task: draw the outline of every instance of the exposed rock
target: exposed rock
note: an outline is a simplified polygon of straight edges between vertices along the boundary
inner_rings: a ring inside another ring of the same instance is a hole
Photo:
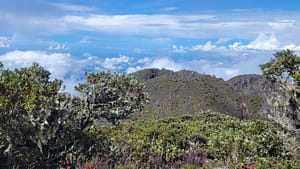
[[[257,113],[262,117],[275,120],[276,121],[291,129],[297,128],[297,123],[292,116],[294,113],[290,103],[290,98],[289,93],[284,90],[278,83],[272,83],[266,79],[259,75],[240,75],[229,80],[228,82],[232,87],[246,95],[253,95],[261,99],[262,103]]]

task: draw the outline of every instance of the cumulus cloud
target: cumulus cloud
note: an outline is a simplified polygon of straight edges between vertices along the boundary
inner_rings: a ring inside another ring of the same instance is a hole
[[[275,50],[279,48],[279,43],[276,37],[272,34],[268,36],[268,35],[263,34],[259,34],[259,36],[253,41],[249,43],[246,47],[251,49],[264,50]]]
[[[66,87],[66,91],[73,93],[74,91],[74,86],[83,80],[84,71],[85,72],[105,71],[103,70],[111,71],[122,71],[122,69],[126,69],[130,63],[129,64],[130,59],[128,56],[122,55],[119,57],[114,57],[102,59],[96,56],[91,55],[86,53],[83,58],[79,58],[68,53],[53,53],[42,51],[12,51],[1,55],[0,54],[0,59],[3,63],[6,68],[12,69],[31,66],[33,62],[39,63],[40,65],[44,67],[51,72],[51,79],[59,79],[63,80]],[[147,63],[147,58],[143,59],[145,60],[139,60],[134,62]]]
[[[37,62],[51,72],[51,78],[53,79],[55,78],[63,80],[66,84],[68,82],[67,91],[72,91],[74,86],[78,81],[80,79],[79,74],[82,74],[82,69],[80,61],[73,58],[70,54],[66,53],[49,53],[42,51],[14,51],[1,55],[0,56],[0,60],[3,62],[4,66],[11,69],[23,67],[27,67],[31,66],[33,62]]]
[[[77,72],[80,71],[80,64],[79,60],[75,60],[69,53],[49,53],[42,51],[14,51],[1,55],[0,56],[1,60],[7,68],[12,68],[27,67],[32,65],[33,62],[36,62],[40,64],[50,71],[52,73],[52,77],[55,78],[63,79],[67,77],[69,73],[73,71]],[[79,66],[74,66],[74,65],[78,65]]]
[[[282,42],[280,42],[274,34],[269,34],[271,35],[265,34],[259,34],[254,40],[249,42],[247,45],[243,45],[242,42],[235,42],[231,44],[229,44],[227,48],[237,50],[235,49],[244,50],[268,50],[266,51],[282,50],[288,49],[295,50],[300,50],[300,45],[296,45],[292,43],[288,43],[286,44]]]
[[[216,48],[216,45],[215,45],[211,43],[213,42],[209,41],[207,42],[203,45],[200,44],[200,45],[193,46],[190,50],[193,51],[199,50],[206,51],[212,50]]]
[[[105,58],[104,63],[102,64],[104,68],[111,70],[113,70],[117,68],[117,66],[118,66],[124,63],[128,63],[129,61],[129,57],[124,55],[119,56],[121,57],[111,58]]]
[[[131,73],[136,71],[148,68],[155,68],[162,69],[162,68],[174,71],[178,71],[184,69],[184,68],[183,64],[176,62],[173,59],[166,57],[151,59],[150,60],[147,56],[146,58],[138,60],[138,63],[143,63],[134,67],[128,67],[127,69],[127,73]]]
[[[241,41],[237,41],[227,44],[228,45],[219,42],[219,40],[214,43],[211,41],[207,41],[206,43],[193,46],[189,47],[190,46],[181,46],[173,45],[172,48],[172,52],[185,54],[191,52],[195,52],[199,51],[204,52],[212,52],[219,53],[222,55],[228,55],[232,54],[237,51],[242,52],[248,53],[249,54],[256,50],[263,51],[270,51],[281,50],[290,49],[295,51],[299,51],[300,49],[300,45],[299,45],[292,43],[286,43],[280,42],[274,34],[259,34],[255,39],[251,41],[247,44],[245,44],[240,40]]]
[[[159,59],[155,59],[151,62],[146,65],[145,68],[157,68],[161,69],[163,68],[175,71],[178,71],[184,68],[182,66],[180,63],[177,63],[173,60],[169,58],[157,58]]]

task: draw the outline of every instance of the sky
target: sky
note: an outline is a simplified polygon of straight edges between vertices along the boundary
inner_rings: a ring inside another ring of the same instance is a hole
[[[84,72],[111,71],[111,72],[130,73],[147,68],[163,68],[175,71],[182,70],[192,70],[201,73],[213,75],[227,80],[237,75],[244,74],[261,74],[259,65],[269,61],[275,52],[286,49],[292,49],[296,54],[300,54],[300,0],[294,0],[200,0],[52,0],[0,0],[0,60],[6,68],[11,69],[30,66],[35,61],[50,71],[52,79],[56,78],[64,81],[67,92],[74,92],[73,87],[83,80]]]

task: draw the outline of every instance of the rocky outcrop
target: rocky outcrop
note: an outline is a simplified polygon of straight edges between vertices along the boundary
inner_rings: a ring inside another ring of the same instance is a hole
[[[227,83],[231,86],[238,91],[245,95],[250,95],[255,96],[262,100],[262,102],[257,112],[260,116],[265,118],[272,119],[291,129],[299,128],[297,120],[293,117],[294,111],[291,105],[290,99],[291,97],[288,92],[277,83],[272,83],[266,79],[259,75],[241,75],[228,80]]]

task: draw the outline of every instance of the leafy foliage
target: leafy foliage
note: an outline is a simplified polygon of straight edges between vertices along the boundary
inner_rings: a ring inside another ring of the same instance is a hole
[[[127,76],[123,74],[111,74],[107,72],[99,72],[101,73],[87,74],[86,77],[86,82],[80,84],[76,86],[76,90],[80,92],[82,100],[82,104],[85,106],[84,110],[92,113],[94,118],[104,118],[113,124],[117,124],[120,119],[126,118],[133,113],[142,109],[143,103],[147,101],[147,97],[143,90],[143,85],[140,85],[137,80],[130,76]]]
[[[55,107],[55,99],[61,86],[61,81],[56,80],[52,81],[49,81],[50,73],[37,64],[33,64],[30,68],[17,69],[13,71],[1,69],[0,78],[0,118],[1,122],[0,127],[0,135],[2,139],[1,146],[1,151],[4,157],[3,158],[7,160],[7,163],[14,163],[14,161],[23,161],[25,162],[30,159],[33,154],[27,152],[37,153],[42,151],[41,141],[40,137],[46,129],[48,125],[48,121],[47,119],[51,113],[49,110],[53,110]]]
[[[269,62],[261,65],[261,68],[265,77],[273,82],[277,82],[287,91],[289,95],[288,106],[292,108],[294,113],[290,114],[290,115],[295,122],[295,124],[296,128],[300,128],[300,57],[296,55],[293,51],[289,50],[284,50],[274,54],[275,58],[276,59],[273,59]],[[285,106],[284,103],[283,106]]]
[[[264,75],[271,80],[274,81],[278,80],[283,79],[291,80],[295,82],[296,83],[294,84],[299,86],[299,81],[300,79],[298,79],[299,75],[300,57],[296,55],[293,51],[289,50],[284,50],[274,54],[275,58],[276,59],[271,59],[271,61],[267,63],[261,65],[261,69],[262,69]]]
[[[106,117],[114,122],[126,117],[130,114],[143,107],[139,104],[146,98],[142,91],[143,87],[136,82],[133,78],[122,75],[103,73],[89,75],[90,80],[94,82],[100,82],[96,77],[101,74],[101,87],[97,84],[93,84],[93,102],[99,105],[95,106],[84,104],[90,101],[91,97],[83,98],[59,92],[62,82],[58,80],[50,81],[50,72],[37,64],[33,64],[31,67],[12,70],[6,70],[2,68],[0,72],[0,118],[1,122],[0,127],[0,161],[1,168],[13,167],[22,168],[55,168],[66,165],[75,166],[78,161],[83,161],[89,159],[95,155],[94,147],[101,145],[104,148],[98,149],[98,153],[107,151],[105,140],[107,139],[96,137],[97,141],[89,136],[89,132],[93,123],[93,113],[101,109],[102,114],[95,114],[102,117]],[[84,92],[84,86],[89,86],[86,84],[80,84],[78,88],[82,92]],[[107,114],[107,112],[112,112],[112,114]]]
[[[142,75],[148,84],[146,90],[159,92],[164,95],[165,100],[154,93],[152,99],[157,98],[152,106],[160,104],[158,113],[152,112],[160,117],[166,117],[165,111],[179,117],[166,118],[155,120],[142,119],[119,124],[120,120],[130,117],[134,112],[141,111],[143,105],[148,99],[143,86],[131,76],[105,72],[86,74],[86,82],[75,86],[80,95],[76,96],[60,92],[62,82],[58,80],[51,81],[49,72],[37,64],[33,64],[31,67],[12,70],[7,70],[0,66],[0,168],[53,168],[82,166],[82,168],[195,168],[203,167],[212,168],[217,166],[233,168],[240,168],[241,164],[258,168],[295,168],[299,163],[299,155],[297,131],[291,131],[274,122],[256,119],[245,121],[238,118],[211,111],[198,112],[211,106],[218,110],[223,108],[227,113],[239,117],[244,114],[236,113],[242,108],[238,106],[242,100],[246,102],[250,111],[256,111],[260,105],[260,100],[253,95],[241,96],[222,80],[186,71],[176,73],[169,71],[147,73]],[[288,64],[276,69],[277,63],[285,63],[274,60],[269,64],[261,67],[266,70],[265,75],[280,81],[285,78],[285,84],[289,84],[294,100],[290,100],[292,105],[297,103],[298,69]],[[297,56],[285,51],[278,54],[277,60],[283,55],[286,60],[293,64],[298,64]],[[184,115],[186,106],[195,106],[192,115]],[[100,118],[105,118],[114,125],[101,124]],[[187,97],[192,92],[200,93],[201,97]],[[214,79],[215,84],[210,83],[210,79]],[[282,72],[277,74],[273,76],[275,71]],[[221,106],[230,104],[227,108]],[[204,86],[208,90],[202,90]],[[182,107],[176,107],[184,103]]]
[[[104,131],[110,135],[111,153],[106,158],[114,159],[115,165],[130,166],[139,168],[158,167],[166,168],[175,167],[182,167],[191,164],[195,166],[202,167],[208,165],[207,161],[218,161],[225,165],[233,167],[238,166],[241,162],[249,164],[254,160],[259,158],[291,159],[297,155],[290,145],[288,137],[283,129],[276,123],[262,120],[246,121],[242,121],[236,118],[218,113],[209,111],[201,113],[197,117],[185,116],[179,117],[125,124],[114,128],[99,128],[98,130],[101,134]],[[192,158],[183,158],[191,155],[199,161],[191,163]]]

